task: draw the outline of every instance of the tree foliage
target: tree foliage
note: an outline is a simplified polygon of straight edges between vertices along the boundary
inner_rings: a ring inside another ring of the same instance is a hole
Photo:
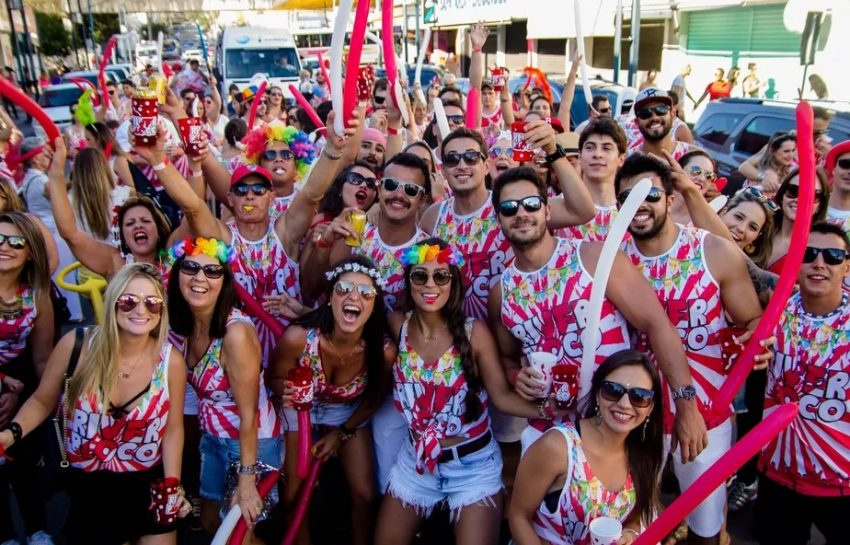
[[[61,16],[40,12],[35,12],[41,51],[46,55],[51,56],[63,56],[69,53],[71,49],[71,44],[70,33],[65,29]]]

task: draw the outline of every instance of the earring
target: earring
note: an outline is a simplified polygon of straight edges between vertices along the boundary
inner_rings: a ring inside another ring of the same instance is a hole
[[[751,243],[744,248],[745,253],[749,255],[753,253],[755,250],[755,246]]]
[[[602,419],[599,406],[597,405],[596,407],[595,414],[593,418],[593,422],[595,426],[599,427],[601,425]]]
[[[645,420],[642,431],[642,441],[645,441],[646,437],[646,433],[650,418],[648,416]]]

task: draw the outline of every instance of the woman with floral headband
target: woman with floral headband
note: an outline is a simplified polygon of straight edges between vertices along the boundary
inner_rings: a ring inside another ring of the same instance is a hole
[[[292,386],[287,377],[289,372],[297,367],[306,367],[312,371],[315,390],[310,422],[319,430],[320,437],[313,447],[313,455],[323,460],[339,454],[351,493],[353,543],[357,545],[372,543],[376,497],[372,440],[369,428],[364,427],[386,396],[390,368],[397,352],[386,340],[386,314],[382,292],[383,278],[368,257],[356,256],[342,261],[327,276],[330,284],[327,294],[327,303],[298,320],[285,331],[278,344],[267,372],[269,386],[284,401],[283,420],[287,432],[285,466],[284,504],[288,507],[294,504],[301,481],[296,475],[298,417],[291,407]],[[306,522],[299,535],[299,543],[309,543]]]
[[[219,240],[199,238],[182,240],[170,249],[173,276],[168,287],[168,307],[172,320],[172,330],[186,339],[183,350],[189,372],[189,380],[199,396],[199,424],[201,431],[201,523],[206,531],[213,533],[220,524],[220,510],[227,499],[226,480],[229,468],[236,468],[237,484],[231,503],[238,503],[247,522],[253,524],[267,508],[256,489],[256,477],[260,470],[260,463],[276,468],[280,466],[281,444],[280,425],[261,378],[261,352],[256,332],[249,318],[237,309],[238,297],[230,264],[233,250]]]
[[[401,445],[398,460],[390,473],[388,490],[381,507],[375,543],[379,545],[396,545],[412,542],[422,519],[428,516],[437,504],[446,502],[455,520],[455,536],[458,544],[497,544],[502,516],[502,461],[500,451],[491,431],[488,410],[489,399],[504,413],[527,418],[551,418],[553,413],[547,403],[536,404],[524,400],[510,390],[502,368],[495,340],[485,324],[465,316],[462,309],[463,289],[459,267],[463,264],[463,257],[442,239],[430,238],[407,250],[403,258],[409,308],[414,310],[404,315],[396,312],[389,317],[390,329],[398,340],[398,356],[393,367],[393,386],[396,405],[409,424],[409,440]]]

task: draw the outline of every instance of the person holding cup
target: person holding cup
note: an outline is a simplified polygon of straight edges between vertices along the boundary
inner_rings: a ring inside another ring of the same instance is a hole
[[[582,418],[574,423],[563,423],[549,430],[528,449],[519,465],[508,517],[513,538],[518,545],[538,545],[543,542],[555,545],[627,545],[636,539],[641,529],[652,521],[660,505],[658,481],[663,459],[662,390],[660,378],[655,366],[644,353],[629,349],[614,353],[601,364],[593,375],[589,395],[582,400]],[[613,530],[603,533],[595,521],[601,519]]]

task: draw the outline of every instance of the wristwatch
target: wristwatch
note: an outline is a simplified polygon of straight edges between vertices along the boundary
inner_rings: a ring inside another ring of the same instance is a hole
[[[566,157],[566,151],[560,144],[556,144],[556,150],[551,154],[546,155],[545,160],[547,164],[551,164],[560,159]]]
[[[689,384],[681,386],[677,389],[673,390],[673,400],[675,401],[679,399],[691,400],[695,399],[697,393],[695,387]]]
[[[13,442],[16,443],[20,441],[23,435],[22,428],[19,423],[13,421],[8,424],[7,428],[11,433],[13,438]]]

